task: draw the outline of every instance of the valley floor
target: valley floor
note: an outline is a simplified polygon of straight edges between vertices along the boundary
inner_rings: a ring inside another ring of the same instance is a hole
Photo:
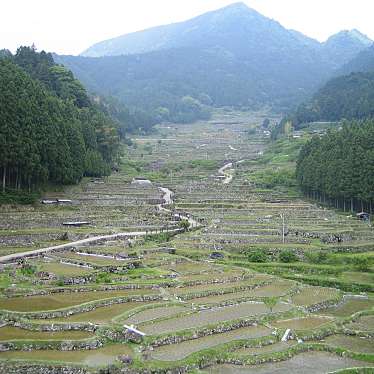
[[[124,148],[122,169],[108,178],[88,180],[59,194],[49,193],[46,198],[70,199],[72,203],[28,206],[5,206],[0,208],[0,343],[0,372],[17,373],[28,372],[63,373],[119,373],[127,369],[132,372],[293,373],[323,373],[350,368],[374,367],[373,229],[356,218],[303,199],[294,187],[282,186],[269,187],[259,184],[259,171],[293,169],[295,160],[290,151],[300,139],[289,139],[282,151],[275,152],[259,125],[266,115],[262,113],[219,112],[211,121],[187,125],[159,125],[156,134],[135,139],[133,146]],[[83,226],[65,226],[65,222],[88,222]],[[182,221],[189,221],[190,230],[184,231],[186,224]]]

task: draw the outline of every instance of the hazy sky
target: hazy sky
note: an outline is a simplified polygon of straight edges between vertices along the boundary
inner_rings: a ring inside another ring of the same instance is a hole
[[[162,24],[182,21],[210,10],[216,9],[234,2],[229,0],[64,0],[60,1],[52,0],[0,0],[1,19],[0,24],[0,48],[7,48],[13,51],[20,45],[30,45],[34,42],[37,48],[64,54],[78,54],[88,47],[96,42],[131,32]],[[356,28],[374,39],[374,0],[244,0],[246,4],[268,17],[275,19],[288,28],[293,28],[321,41],[325,40],[328,36],[341,30]]]

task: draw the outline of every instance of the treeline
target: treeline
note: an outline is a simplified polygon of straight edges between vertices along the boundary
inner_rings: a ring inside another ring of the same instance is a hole
[[[323,137],[313,137],[301,150],[297,164],[296,173],[297,179],[304,193],[310,197],[333,205],[337,208],[354,211],[359,210],[373,211],[374,191],[374,151],[373,147],[374,141],[374,120],[352,122],[344,124],[342,130],[330,131]]]
[[[374,73],[352,73],[352,74],[335,78],[331,80],[315,94],[311,101],[305,104],[299,106],[295,114],[290,117],[295,128],[297,128],[304,123],[320,121],[338,121],[344,119],[348,120],[369,118],[374,115]]]
[[[61,184],[75,184],[84,176],[100,176],[109,174],[111,165],[116,161],[119,142],[118,131],[110,117],[91,101],[85,89],[70,71],[54,63],[52,55],[44,52],[38,53],[35,48],[21,47],[14,56],[8,53],[1,53],[0,64],[0,164],[2,191],[9,189],[19,190],[24,189],[33,190],[46,183]]]

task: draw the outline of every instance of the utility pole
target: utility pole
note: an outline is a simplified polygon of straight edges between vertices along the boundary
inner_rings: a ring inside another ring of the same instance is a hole
[[[285,217],[284,213],[281,213],[280,215],[282,219],[282,242],[284,245],[285,241]]]

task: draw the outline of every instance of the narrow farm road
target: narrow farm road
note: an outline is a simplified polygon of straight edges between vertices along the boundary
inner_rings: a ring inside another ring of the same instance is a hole
[[[72,242],[60,245],[48,247],[30,251],[12,254],[0,257],[0,263],[7,263],[28,257],[32,257],[44,254],[57,250],[70,249],[74,247],[106,241],[142,236],[151,235],[159,233],[159,231],[140,231],[119,233],[107,235],[96,236]],[[165,202],[164,204],[159,204],[158,209],[169,213],[172,211],[162,205],[169,205],[173,203],[172,197],[173,193],[172,191],[163,187],[158,188],[163,192],[163,198]],[[189,214],[180,217],[189,221],[191,227],[197,227],[201,224],[192,218],[191,218]],[[171,233],[182,233],[184,229],[178,228],[176,229],[166,229],[162,232]]]

